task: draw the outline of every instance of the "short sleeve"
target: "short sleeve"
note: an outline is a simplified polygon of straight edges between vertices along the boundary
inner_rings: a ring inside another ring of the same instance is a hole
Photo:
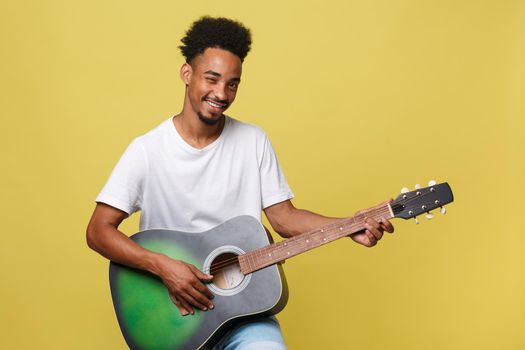
[[[113,170],[106,184],[96,199],[96,202],[104,203],[128,213],[130,215],[141,208],[144,185],[148,167],[146,155],[144,150],[138,139],[135,139],[128,147]]]
[[[293,198],[294,195],[289,186],[282,171],[275,153],[270,141],[266,135],[264,135],[264,142],[259,166],[261,179],[261,189],[262,207],[263,209],[280,202]]]

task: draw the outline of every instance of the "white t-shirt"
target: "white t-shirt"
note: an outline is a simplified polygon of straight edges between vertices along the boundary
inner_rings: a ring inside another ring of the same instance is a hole
[[[216,226],[231,218],[241,215],[251,215],[260,221],[262,209],[293,197],[268,138],[260,128],[226,117],[222,133],[215,141],[202,149],[196,149],[185,142],[179,134],[170,118],[148,133],[133,140],[120,159],[103,189],[96,200],[124,211],[129,214],[141,210],[140,230],[164,228],[190,232],[200,232]]]

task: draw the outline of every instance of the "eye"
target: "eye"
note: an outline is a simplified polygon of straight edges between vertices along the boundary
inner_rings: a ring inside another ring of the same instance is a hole
[[[228,85],[231,90],[237,90],[238,86],[238,82],[230,82],[232,83],[228,83],[230,84]]]
[[[214,84],[217,82],[217,79],[213,77],[205,77],[206,81],[207,81]]]

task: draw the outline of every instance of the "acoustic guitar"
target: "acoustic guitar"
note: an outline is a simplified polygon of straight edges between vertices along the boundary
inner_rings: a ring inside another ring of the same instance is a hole
[[[410,219],[424,213],[431,219],[431,210],[438,208],[444,213],[444,205],[454,201],[450,186],[446,183],[436,184],[432,182],[429,187],[404,192],[391,202],[386,202],[371,208],[359,211],[354,216],[304,234],[274,243],[270,242],[266,231],[258,220],[250,216],[235,217],[212,229],[201,233],[191,233],[160,229],[148,230],[132,235],[131,239],[143,247],[195,265],[205,273],[214,275],[214,280],[207,285],[214,295],[214,309],[206,312],[196,309],[193,316],[181,316],[160,279],[152,274],[111,262],[109,272],[112,298],[120,328],[130,349],[165,350],[210,349],[232,325],[252,318],[276,314],[285,307],[288,297],[286,281],[279,263],[291,257],[365,229],[363,220],[368,217],[378,220],[396,218]]]

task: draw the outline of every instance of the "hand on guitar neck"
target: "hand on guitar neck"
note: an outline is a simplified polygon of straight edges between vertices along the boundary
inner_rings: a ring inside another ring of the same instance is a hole
[[[392,233],[394,232],[394,228],[390,221],[384,217],[376,219],[372,218],[367,215],[368,210],[373,210],[373,208],[366,210],[360,211],[354,216],[364,215],[364,225],[365,229],[353,234],[350,234],[349,237],[356,242],[363,245],[367,247],[372,247],[376,245],[378,241],[382,238],[384,232]],[[375,207],[376,208],[381,207],[388,203],[389,205],[393,200],[391,199],[386,201]]]
[[[376,245],[378,241],[382,238],[384,231],[390,233],[394,233],[394,228],[390,221],[384,218],[382,218],[379,222],[371,218],[365,218],[365,227],[366,229],[357,233],[349,235],[352,240],[367,247],[372,247]]]
[[[336,225],[341,222],[348,221],[352,217],[342,218],[327,217],[307,210],[295,208],[291,201],[285,201],[264,209],[264,211],[270,223],[276,232],[282,236],[288,238],[316,230],[329,225]],[[372,218],[373,210],[385,207],[386,203],[392,203],[392,199],[372,208],[361,211],[355,214],[362,216],[365,223],[363,229],[348,235],[354,241],[367,247],[374,247],[382,237],[384,232],[394,233],[394,227],[387,218],[375,215]]]

